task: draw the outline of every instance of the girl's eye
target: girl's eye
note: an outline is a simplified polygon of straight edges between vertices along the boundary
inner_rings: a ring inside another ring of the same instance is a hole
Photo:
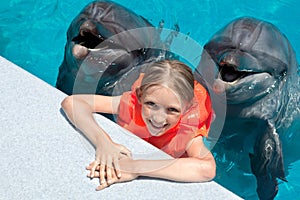
[[[168,111],[171,112],[176,113],[180,113],[180,111],[178,109],[174,108],[168,108]]]
[[[145,105],[152,107],[155,106],[155,103],[150,101],[149,102],[145,102]]]

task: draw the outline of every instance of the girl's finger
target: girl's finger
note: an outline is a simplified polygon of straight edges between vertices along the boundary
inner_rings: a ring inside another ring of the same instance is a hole
[[[89,166],[86,166],[87,171],[88,170],[92,169],[91,168],[90,164]]]
[[[106,178],[108,185],[112,182],[112,159],[110,156],[107,158],[106,173]]]
[[[87,167],[86,165],[86,168],[87,170],[91,170],[93,165],[92,164],[91,162]]]
[[[100,170],[100,166],[98,164],[95,169],[95,171],[99,171]],[[91,170],[92,168],[92,166],[88,166],[87,165],[86,170]]]
[[[99,171],[100,169],[100,165],[98,164],[95,169],[95,170]]]
[[[100,176],[100,183],[101,185],[106,183],[106,179],[105,178],[106,174],[105,171],[106,165],[102,164],[100,164],[100,172],[99,170]]]
[[[91,178],[91,172],[88,172],[87,175],[87,177]]]
[[[108,186],[106,182],[102,184],[96,188],[97,191],[101,190],[107,187]]]
[[[117,156],[116,155],[113,159],[113,162],[116,174],[119,179],[121,176],[121,172],[119,162],[119,160]]]
[[[114,170],[112,170],[112,178],[114,181],[115,183],[117,179],[118,179],[116,173],[116,171]]]
[[[94,173],[97,166],[98,165],[97,162],[93,162],[93,164],[91,166],[90,173],[90,177],[93,178],[94,177]]]
[[[95,170],[94,177],[95,178],[100,178],[100,173],[96,171]],[[86,176],[90,177],[89,174]]]

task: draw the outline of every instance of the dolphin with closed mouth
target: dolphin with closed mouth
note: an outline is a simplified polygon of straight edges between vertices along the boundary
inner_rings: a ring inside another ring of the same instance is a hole
[[[172,57],[171,53],[168,54],[164,49],[165,45],[160,39],[160,34],[162,27],[154,28],[152,24],[144,18],[136,14],[130,10],[116,3],[109,1],[95,1],[90,3],[74,18],[67,31],[67,42],[65,48],[65,52],[64,59],[60,67],[56,83],[56,87],[67,94],[82,93],[94,93],[106,95],[111,95],[118,80],[132,69],[151,61],[163,58],[167,54]],[[131,83],[129,81],[126,86],[130,88]],[[136,78],[132,78],[132,82]]]
[[[223,96],[226,101],[222,103],[227,107],[225,120],[223,129],[215,149],[221,146],[223,150],[230,152],[236,152],[250,158],[251,171],[255,175],[257,184],[257,194],[260,199],[273,199],[276,195],[278,191],[278,184],[277,179],[286,180],[283,158],[281,137],[283,137],[285,128],[290,126],[295,117],[299,115],[299,82],[298,65],[295,53],[291,45],[285,35],[280,30],[270,23],[250,17],[244,17],[234,20],[220,30],[205,44],[200,63],[195,72],[196,79],[205,80],[207,86],[218,96]],[[217,108],[216,113],[218,117]]]

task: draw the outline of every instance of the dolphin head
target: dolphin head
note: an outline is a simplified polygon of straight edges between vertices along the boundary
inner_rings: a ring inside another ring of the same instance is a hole
[[[256,176],[257,184],[257,192],[260,199],[273,199],[276,195],[278,191],[278,186],[277,178],[285,180],[282,148],[279,134],[281,130],[278,129],[286,115],[290,115],[285,108],[291,107],[294,108],[289,102],[294,101],[290,94],[294,93],[299,96],[297,91],[292,90],[294,86],[298,84],[297,80],[298,78],[297,72],[298,66],[296,59],[295,53],[286,37],[272,24],[256,19],[248,17],[242,17],[231,22],[215,34],[211,39],[204,47],[199,65],[195,71],[195,78],[201,80],[205,80],[209,89],[213,90],[217,97],[221,96],[223,100],[219,106],[226,105],[226,115],[225,124],[218,142],[222,148],[222,152],[234,152],[241,156],[244,153],[249,153],[252,173]]]
[[[99,83],[99,87],[104,87],[104,84],[114,83],[116,79],[127,71],[143,57],[148,54],[146,47],[151,47],[155,37],[159,37],[157,31],[147,20],[124,7],[115,3],[103,1],[104,2],[94,2],[87,5],[74,19],[70,25],[67,34],[67,42],[65,52],[65,56],[64,67],[70,68],[67,73],[73,73],[73,77],[82,85]]]
[[[201,74],[210,84],[214,92],[218,94],[226,93],[227,104],[235,104],[252,102],[266,95],[274,90],[279,84],[285,80],[287,75],[292,73],[292,66],[295,61],[294,57],[294,52],[285,36],[272,24],[256,19],[247,17],[243,17],[233,21],[227,25],[213,36],[211,40],[205,45],[201,60],[196,72]]]

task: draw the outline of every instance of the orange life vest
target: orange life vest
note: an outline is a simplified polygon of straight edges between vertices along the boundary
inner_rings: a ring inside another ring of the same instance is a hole
[[[142,80],[142,76],[132,85],[132,91],[123,93],[120,101],[118,117],[117,123],[121,126],[153,145],[167,153],[175,158],[182,157],[186,157],[186,151],[187,145],[194,137],[201,136],[207,137],[212,119],[213,113],[210,96],[204,87],[199,83],[195,81],[194,88],[194,98],[190,108],[184,113],[176,126],[160,136],[151,136],[142,118],[141,111],[141,106],[136,95],[136,88],[140,86]]]

